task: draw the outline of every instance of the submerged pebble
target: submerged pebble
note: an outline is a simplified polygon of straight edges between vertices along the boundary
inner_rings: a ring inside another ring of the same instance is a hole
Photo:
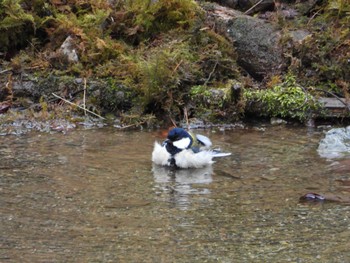
[[[324,196],[316,193],[308,193],[300,197],[300,201],[324,201],[326,200]]]

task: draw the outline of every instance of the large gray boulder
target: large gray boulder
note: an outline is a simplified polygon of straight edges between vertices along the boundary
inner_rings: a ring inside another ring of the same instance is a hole
[[[207,14],[206,15],[208,25],[218,33],[224,36],[232,42],[234,48],[236,49],[238,57],[238,62],[242,68],[246,70],[249,74],[258,80],[261,80],[267,76],[279,74],[285,66],[285,61],[283,55],[283,50],[280,43],[281,35],[277,27],[263,20],[246,15],[241,12],[215,4],[204,5],[203,7]]]

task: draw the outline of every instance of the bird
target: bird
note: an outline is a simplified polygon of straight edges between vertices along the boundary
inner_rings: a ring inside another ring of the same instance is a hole
[[[176,168],[201,168],[210,165],[214,163],[213,158],[216,157],[222,157],[231,155],[231,153],[222,153],[218,150],[211,150],[212,143],[210,139],[204,135],[191,133],[182,128],[175,127],[169,131],[166,140],[165,139],[161,145],[157,140],[154,144],[154,148],[152,154],[152,160],[154,164]]]

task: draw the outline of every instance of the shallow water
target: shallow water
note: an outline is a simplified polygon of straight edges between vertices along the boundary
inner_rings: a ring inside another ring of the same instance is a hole
[[[220,159],[210,168],[195,170],[180,170],[174,173],[160,167],[152,166],[150,159],[154,140],[161,140],[157,131],[121,132],[111,129],[82,130],[60,134],[31,133],[21,136],[1,136],[0,155],[0,262],[350,262],[350,206],[339,202],[299,203],[299,197],[305,193],[312,192],[350,197],[349,185],[350,175],[345,163],[339,170],[339,163],[319,157],[316,150],[319,141],[324,135],[322,130],[309,130],[305,128],[278,127],[256,127],[226,131],[197,131],[210,137],[216,146],[233,153],[230,157]]]

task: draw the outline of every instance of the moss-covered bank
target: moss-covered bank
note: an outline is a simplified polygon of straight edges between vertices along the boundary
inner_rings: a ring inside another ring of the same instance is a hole
[[[311,33],[298,45],[290,46],[288,33],[283,39],[286,48],[285,56],[289,58],[287,67],[281,74],[268,76],[258,81],[245,72],[237,62],[237,55],[231,43],[205,23],[205,12],[195,0],[167,0],[83,1],[1,0],[0,5],[0,90],[13,95],[1,97],[2,103],[8,103],[14,108],[22,107],[39,110],[45,102],[50,110],[63,102],[52,96],[52,92],[76,104],[84,105],[90,110],[104,116],[117,116],[127,122],[142,123],[148,121],[151,115],[164,122],[179,121],[185,118],[196,117],[212,122],[229,122],[241,119],[247,111],[252,112],[258,104],[261,115],[289,117],[303,121],[309,113],[317,108],[314,98],[324,95],[321,89],[347,97],[349,90],[350,60],[349,4],[344,0],[325,2],[319,1],[310,8],[299,2],[288,5],[298,11],[300,16],[290,21],[277,10],[269,18],[269,22],[277,24],[282,30],[305,29]]]

